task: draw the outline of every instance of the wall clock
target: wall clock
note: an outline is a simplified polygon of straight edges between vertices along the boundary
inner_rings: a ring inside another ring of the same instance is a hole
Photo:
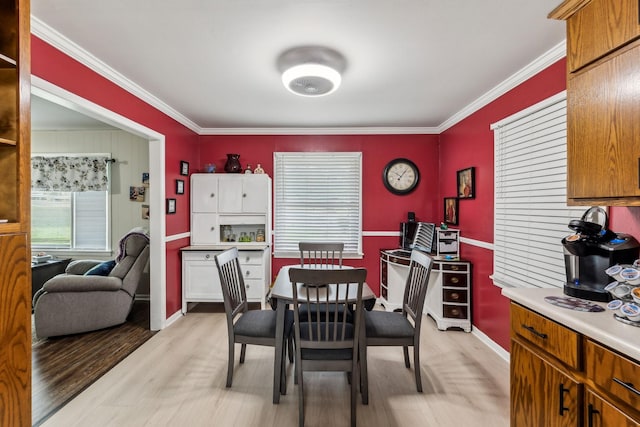
[[[391,192],[395,194],[402,195],[408,194],[414,190],[418,184],[420,176],[417,166],[411,161],[405,158],[398,158],[389,162],[385,167],[383,171],[383,182],[386,188]]]

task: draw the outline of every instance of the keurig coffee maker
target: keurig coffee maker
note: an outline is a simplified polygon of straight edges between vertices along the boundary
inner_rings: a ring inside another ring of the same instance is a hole
[[[565,294],[588,300],[599,301],[610,301],[610,296],[604,289],[612,279],[604,272],[609,267],[616,264],[632,264],[638,257],[640,250],[640,245],[635,238],[627,234],[615,233],[609,230],[607,213],[601,207],[592,207],[585,212],[580,220],[571,220],[568,227],[576,232],[562,239],[564,254],[567,281],[564,287]]]

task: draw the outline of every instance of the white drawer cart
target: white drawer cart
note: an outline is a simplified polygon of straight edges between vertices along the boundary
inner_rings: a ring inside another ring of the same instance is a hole
[[[434,257],[434,261],[425,300],[424,314],[432,317],[441,331],[454,327],[460,328],[467,332],[471,332],[471,263],[466,261],[457,259],[451,260]],[[388,311],[401,309],[405,285],[410,263],[410,251],[391,249],[393,250],[380,250],[380,283],[381,289],[379,303]]]

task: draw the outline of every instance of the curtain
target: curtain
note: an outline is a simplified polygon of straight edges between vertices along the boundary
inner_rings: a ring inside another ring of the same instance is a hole
[[[34,156],[31,160],[31,172],[32,182],[31,186],[32,190],[49,191],[75,192],[94,191],[108,191],[108,156]]]

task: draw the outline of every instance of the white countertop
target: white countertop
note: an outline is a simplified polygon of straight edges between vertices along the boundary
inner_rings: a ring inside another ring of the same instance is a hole
[[[186,246],[179,249],[182,251],[216,251],[225,250],[229,249],[233,247],[237,247],[239,251],[261,251],[266,249],[270,246],[265,243],[258,243],[252,242],[250,243],[244,242],[239,244],[229,243],[214,245],[202,245]]]
[[[545,289],[503,288],[502,293],[505,297],[588,337],[640,362],[640,328],[625,324],[614,319],[612,311],[605,309],[607,303],[595,302],[605,308],[604,312],[582,312],[559,307],[546,302],[544,298],[548,296],[566,296],[561,289]]]

